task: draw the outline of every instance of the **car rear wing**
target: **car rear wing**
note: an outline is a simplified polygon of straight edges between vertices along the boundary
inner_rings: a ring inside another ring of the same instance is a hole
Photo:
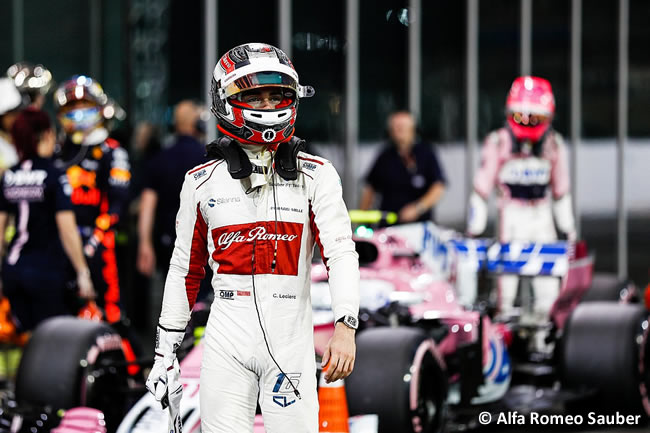
[[[442,228],[430,222],[389,227],[385,229],[384,233],[405,238],[407,242],[421,258],[435,269],[444,273],[450,271],[461,262],[464,268],[474,272],[483,269],[496,274],[515,274],[525,276],[535,276],[540,275],[562,277],[566,275],[569,269],[570,245],[566,240],[547,243],[520,242],[500,243],[490,238],[468,238],[453,230]]]
[[[463,238],[459,239],[450,239],[446,244],[464,259],[474,260],[476,264],[476,270],[484,269],[491,273],[504,274],[515,274],[525,276],[536,276],[540,275],[562,277],[567,274],[569,266],[569,243],[565,241],[560,241],[549,243],[516,242],[504,243],[498,243],[491,239],[472,239]]]

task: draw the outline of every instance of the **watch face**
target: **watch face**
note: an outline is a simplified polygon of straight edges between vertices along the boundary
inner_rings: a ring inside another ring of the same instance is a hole
[[[344,323],[351,328],[356,329],[357,329],[358,325],[358,321],[355,317],[351,316],[346,316],[344,320]]]

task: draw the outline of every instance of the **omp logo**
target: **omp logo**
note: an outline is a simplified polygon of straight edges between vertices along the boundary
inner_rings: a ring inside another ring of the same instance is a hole
[[[290,242],[298,238],[298,235],[277,233],[267,233],[266,228],[262,226],[257,226],[259,227],[252,228],[247,234],[240,231],[232,232],[227,232],[220,235],[218,239],[218,244],[222,250],[226,250],[234,243],[252,242],[256,240],[286,241]]]
[[[303,162],[302,165],[303,168],[313,171],[314,170],[317,168],[316,164],[315,164],[308,162]]]
[[[7,170],[4,175],[4,182],[6,186],[14,186],[37,185],[41,185],[44,181],[47,176],[47,172],[43,170],[24,171],[20,170],[14,172],[9,170]]]
[[[222,299],[229,300],[233,300],[234,298],[234,291],[232,290],[220,290],[219,293],[219,298]]]

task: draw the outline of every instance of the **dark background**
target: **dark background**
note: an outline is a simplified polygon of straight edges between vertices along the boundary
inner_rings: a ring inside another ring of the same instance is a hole
[[[127,130],[141,118],[166,123],[170,106],[187,97],[203,100],[203,1],[170,0],[78,0],[52,1],[24,0],[24,60],[45,64],[59,81],[75,73],[93,73],[106,89],[130,114],[124,126]],[[346,49],[344,0],[321,2],[294,1],[292,11],[292,44],[294,65],[324,97],[301,108],[300,134],[325,143],[341,143],[343,130],[344,54]],[[457,0],[422,1],[422,40],[422,103],[421,130],[426,139],[443,144],[463,142],[465,130],[465,60],[466,2]],[[406,0],[360,0],[360,142],[381,140],[387,112],[407,106],[407,39]],[[582,84],[583,138],[615,137],[616,129],[618,4],[617,0],[583,2]],[[502,124],[506,89],[518,74],[520,0],[492,0],[479,2],[479,137]],[[556,129],[568,132],[569,90],[570,2],[563,0],[537,0],[533,1],[532,73],[548,78],[553,83],[557,104]],[[650,56],[646,55],[650,39],[650,1],[630,0],[629,58],[630,62],[629,136],[650,137],[647,108],[650,97]],[[243,3],[218,1],[218,50],[221,55],[225,49],[244,42],[261,41],[277,44],[277,0],[250,0]],[[5,2],[0,19],[0,68],[13,64],[13,2]],[[91,72],[91,32],[99,31],[99,70]],[[91,7],[94,3],[100,10],[98,26],[92,26]],[[162,109],[148,109],[141,99],[153,98]],[[147,85],[155,90],[147,95]]]

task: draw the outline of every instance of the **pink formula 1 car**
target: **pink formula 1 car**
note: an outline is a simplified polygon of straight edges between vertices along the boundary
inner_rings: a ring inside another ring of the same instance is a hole
[[[531,408],[529,396],[551,395],[568,407],[576,396],[591,396],[608,403],[608,409],[650,415],[647,392],[650,383],[650,356],[648,311],[644,306],[633,302],[632,286],[593,287],[591,258],[570,261],[566,242],[544,245],[502,245],[479,239],[467,239],[429,223],[379,229],[358,226],[355,238],[361,266],[361,306],[355,370],[345,382],[350,415],[371,415],[375,418],[355,418],[350,431],[378,418],[378,425],[361,431],[425,433],[459,430],[476,425],[479,412]],[[56,409],[87,405],[104,411],[107,431],[152,433],[166,429],[167,417],[155,400],[125,374],[126,366],[114,331],[104,324],[61,318],[46,322],[34,335],[25,352],[16,385],[15,398],[2,417],[10,424],[20,417],[21,427],[14,431],[40,431],[59,422]],[[547,323],[528,323],[520,317],[510,317],[503,321],[493,314],[484,286],[489,276],[512,272],[527,278],[542,275],[563,278],[563,290]],[[202,346],[196,341],[209,309],[195,309],[182,351],[182,378],[185,388],[181,409],[185,432],[199,431],[198,377]],[[312,299],[317,359],[334,330],[325,266],[315,263],[312,269]],[[536,352],[529,339],[541,328],[547,329],[550,351]],[[263,431],[261,420],[257,420],[255,433]],[[537,386],[518,387],[519,383],[533,384]]]
[[[357,336],[358,355],[354,371],[347,381],[348,399],[351,413],[378,413],[380,432],[431,432],[461,430],[477,425],[479,412],[566,410],[586,398],[604,413],[616,410],[646,419],[650,414],[647,390],[650,385],[649,313],[646,306],[632,302],[638,298],[633,285],[592,276],[593,262],[581,244],[576,255],[567,241],[548,244],[499,244],[487,239],[467,239],[452,231],[428,223],[372,230],[362,226],[355,231],[361,266],[362,329]],[[561,278],[562,290],[548,318],[542,322],[530,321],[524,303],[519,314],[505,318],[495,315],[487,295],[490,277],[502,274],[519,274],[523,293],[527,282],[538,276]],[[324,269],[313,268],[312,278],[325,284]],[[540,348],[536,336],[541,332],[547,337]],[[328,291],[320,290],[325,299]]]

